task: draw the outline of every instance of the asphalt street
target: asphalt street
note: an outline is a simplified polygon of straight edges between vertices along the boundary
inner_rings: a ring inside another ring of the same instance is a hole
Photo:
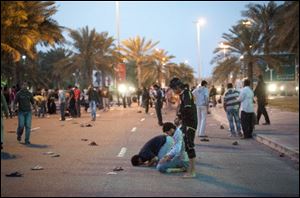
[[[17,125],[17,118],[5,120],[5,139],[4,148],[1,152],[1,197],[23,196],[58,196],[67,197],[126,196],[130,197],[141,196],[168,196],[173,197],[186,196],[252,196],[256,197],[267,196],[290,196],[299,197],[299,172],[297,164],[284,157],[280,157],[278,153],[259,143],[254,140],[241,140],[228,137],[229,132],[225,129],[220,129],[218,122],[210,114],[208,118],[207,131],[210,142],[202,142],[196,137],[197,168],[197,179],[182,179],[182,173],[174,174],[161,174],[153,168],[137,167],[132,167],[130,161],[131,156],[137,153],[147,140],[161,133],[162,129],[158,126],[154,108],[150,109],[150,114],[138,113],[137,106],[130,108],[114,107],[111,111],[107,112],[98,111],[99,116],[95,122],[90,121],[90,115],[85,112],[81,118],[60,122],[58,114],[47,118],[33,118],[31,141],[32,145],[28,146],[17,142],[15,132]],[[162,113],[164,121],[173,121],[175,114],[175,110]],[[15,178],[10,178],[5,175],[16,171],[23,173],[23,177]],[[42,166],[44,170],[30,170],[37,165]],[[112,171],[117,167],[122,167],[124,171]],[[54,157],[46,152],[52,152],[60,157]],[[93,141],[98,145],[96,146],[88,145]],[[233,141],[238,141],[238,145],[232,145]],[[85,126],[90,123],[92,127]]]

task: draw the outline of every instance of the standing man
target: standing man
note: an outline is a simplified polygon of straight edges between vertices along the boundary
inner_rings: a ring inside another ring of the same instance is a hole
[[[195,133],[197,125],[197,117],[196,106],[195,106],[192,94],[189,90],[184,88],[185,87],[183,83],[179,79],[175,77],[170,82],[170,83],[169,87],[173,89],[175,93],[179,95],[181,103],[180,104],[178,113],[178,117],[182,122],[182,128],[181,128],[184,135],[185,149],[188,155],[189,160],[189,164],[188,171],[186,175],[184,175],[184,178],[192,178],[196,177],[195,166],[196,152],[195,154],[194,143]]]
[[[4,136],[4,127],[3,116],[3,112],[5,115],[7,119],[8,117],[8,112],[9,114],[8,106],[6,102],[5,96],[4,96],[1,91],[1,150],[3,149],[3,145],[4,139],[3,134]]]
[[[89,106],[91,110],[92,121],[95,121],[96,119],[96,113],[97,105],[96,107],[97,102],[101,101],[99,99],[99,95],[95,89],[94,91],[93,85],[90,85],[88,89],[88,92]]]
[[[245,79],[244,82],[244,87],[241,91],[238,99],[241,103],[241,122],[244,135],[243,139],[252,138],[253,126],[253,122],[252,124],[254,113],[254,106],[253,104],[254,94],[251,88],[250,87],[250,81],[249,79]]]
[[[266,86],[264,82],[263,77],[262,75],[259,75],[259,80],[256,88],[254,92],[254,94],[257,98],[258,107],[257,112],[257,124],[259,124],[259,121],[262,114],[264,115],[265,119],[265,123],[262,124],[265,125],[270,125],[270,120],[267,112],[265,107],[267,104]]]
[[[66,104],[66,100],[65,91],[62,89],[60,89],[58,93],[58,98],[60,106],[61,119],[59,120],[64,121],[65,121],[65,116]]]
[[[15,104],[19,103],[18,104],[18,122],[17,135],[17,139],[20,143],[22,136],[24,127],[25,125],[25,144],[30,144],[30,134],[31,130],[32,114],[31,105],[35,107],[33,95],[29,91],[27,88],[27,82],[23,82],[21,90],[16,94]]]
[[[217,103],[216,99],[217,91],[215,87],[214,86],[213,84],[212,87],[210,90],[209,96],[212,97],[213,106],[216,107]]]
[[[161,111],[163,104],[163,93],[161,89],[158,85],[154,84],[156,85],[153,86],[156,92],[155,97],[155,107],[156,113],[158,120],[158,124],[161,126],[163,126],[162,115]]]
[[[142,105],[145,109],[145,113],[148,114],[149,109],[149,105],[150,97],[149,90],[145,87],[143,87],[142,98]]]
[[[195,98],[196,98],[197,112],[198,123],[197,128],[197,133],[200,138],[205,138],[207,137],[205,134],[206,123],[207,111],[209,104],[209,95],[207,86],[207,82],[203,80],[201,83],[201,86],[199,86],[195,89],[192,92]],[[201,141],[206,141],[203,139],[201,139]]]
[[[235,128],[234,126],[233,119],[235,120],[235,123],[237,131],[237,135],[241,137],[242,136],[241,129],[241,125],[239,115],[239,111],[240,103],[238,100],[239,95],[239,91],[233,89],[233,85],[232,83],[228,83],[227,86],[227,90],[224,95],[223,101],[224,109],[227,115],[227,118],[229,122],[231,134],[229,135],[232,137],[236,137]]]
[[[81,117],[81,111],[80,107],[81,109],[80,97],[81,93],[80,88],[79,90],[77,86],[75,86],[74,90],[75,106],[76,113],[77,117]]]

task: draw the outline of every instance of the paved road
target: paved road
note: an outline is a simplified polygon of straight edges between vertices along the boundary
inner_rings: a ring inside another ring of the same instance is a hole
[[[196,139],[197,164],[197,179],[185,180],[181,178],[182,174],[163,175],[152,168],[146,168],[132,167],[130,163],[131,156],[137,153],[143,144],[152,137],[161,133],[155,115],[138,113],[136,108],[117,108],[107,113],[101,113],[96,122],[90,122],[89,114],[83,114],[83,118],[62,122],[58,121],[58,116],[53,116],[49,118],[39,119],[33,118],[33,128],[41,127],[32,132],[31,146],[27,146],[17,143],[15,134],[9,132],[16,129],[17,119],[5,120],[5,147],[1,154],[1,196],[93,196],[240,196],[299,196],[299,171],[296,164],[286,158],[280,158],[277,153],[253,140],[238,140],[239,146],[232,145],[233,139],[227,137],[229,131],[221,129],[213,117],[209,116],[207,129],[210,142],[203,143]],[[23,178],[8,178],[4,175],[14,171],[25,173]],[[172,121],[174,117],[174,112],[169,112],[164,115],[164,121]],[[49,151],[58,153],[62,155],[56,159],[42,153]],[[113,168],[122,166],[125,170],[113,175],[109,175]],[[35,171],[29,170],[36,165],[42,166],[45,170]],[[83,123],[91,123],[94,127],[79,127]],[[99,146],[89,146],[90,141],[95,141]],[[82,137],[89,141],[81,141]],[[151,108],[150,113],[155,111]]]

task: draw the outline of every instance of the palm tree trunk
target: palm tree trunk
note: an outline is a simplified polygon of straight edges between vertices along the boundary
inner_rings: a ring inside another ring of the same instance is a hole
[[[253,90],[253,64],[251,60],[248,64],[248,72],[247,70],[248,74],[248,78],[250,81],[250,86]]]
[[[138,83],[138,88],[141,88],[141,68],[139,63],[137,63],[137,69]]]
[[[158,67],[158,81],[160,88],[162,85],[161,86],[162,81],[162,77],[161,73],[162,75],[161,69],[162,68]]]

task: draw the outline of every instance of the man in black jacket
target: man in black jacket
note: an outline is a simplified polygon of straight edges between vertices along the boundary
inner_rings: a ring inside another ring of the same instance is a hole
[[[259,124],[259,121],[262,114],[264,115],[265,119],[266,122],[262,124],[265,125],[270,125],[270,120],[267,112],[265,107],[267,104],[266,86],[264,82],[263,77],[262,75],[259,75],[259,80],[256,88],[254,92],[254,94],[257,98],[258,107],[257,112],[257,124]]]
[[[158,124],[161,126],[163,125],[162,116],[161,110],[163,105],[163,93],[161,89],[158,85],[155,85],[153,86],[156,92],[155,97],[155,108],[158,120]]]
[[[189,159],[189,166],[188,171],[186,175],[184,175],[184,178],[192,178],[196,177],[195,166],[196,152],[195,154],[194,143],[195,133],[197,126],[197,116],[196,107],[194,103],[193,96],[189,89],[177,78],[173,78],[170,82],[170,88],[172,88],[176,94],[178,94],[180,97],[181,102],[179,110],[177,115],[180,120],[182,121],[182,131],[184,135],[184,137],[185,149],[188,155]]]

